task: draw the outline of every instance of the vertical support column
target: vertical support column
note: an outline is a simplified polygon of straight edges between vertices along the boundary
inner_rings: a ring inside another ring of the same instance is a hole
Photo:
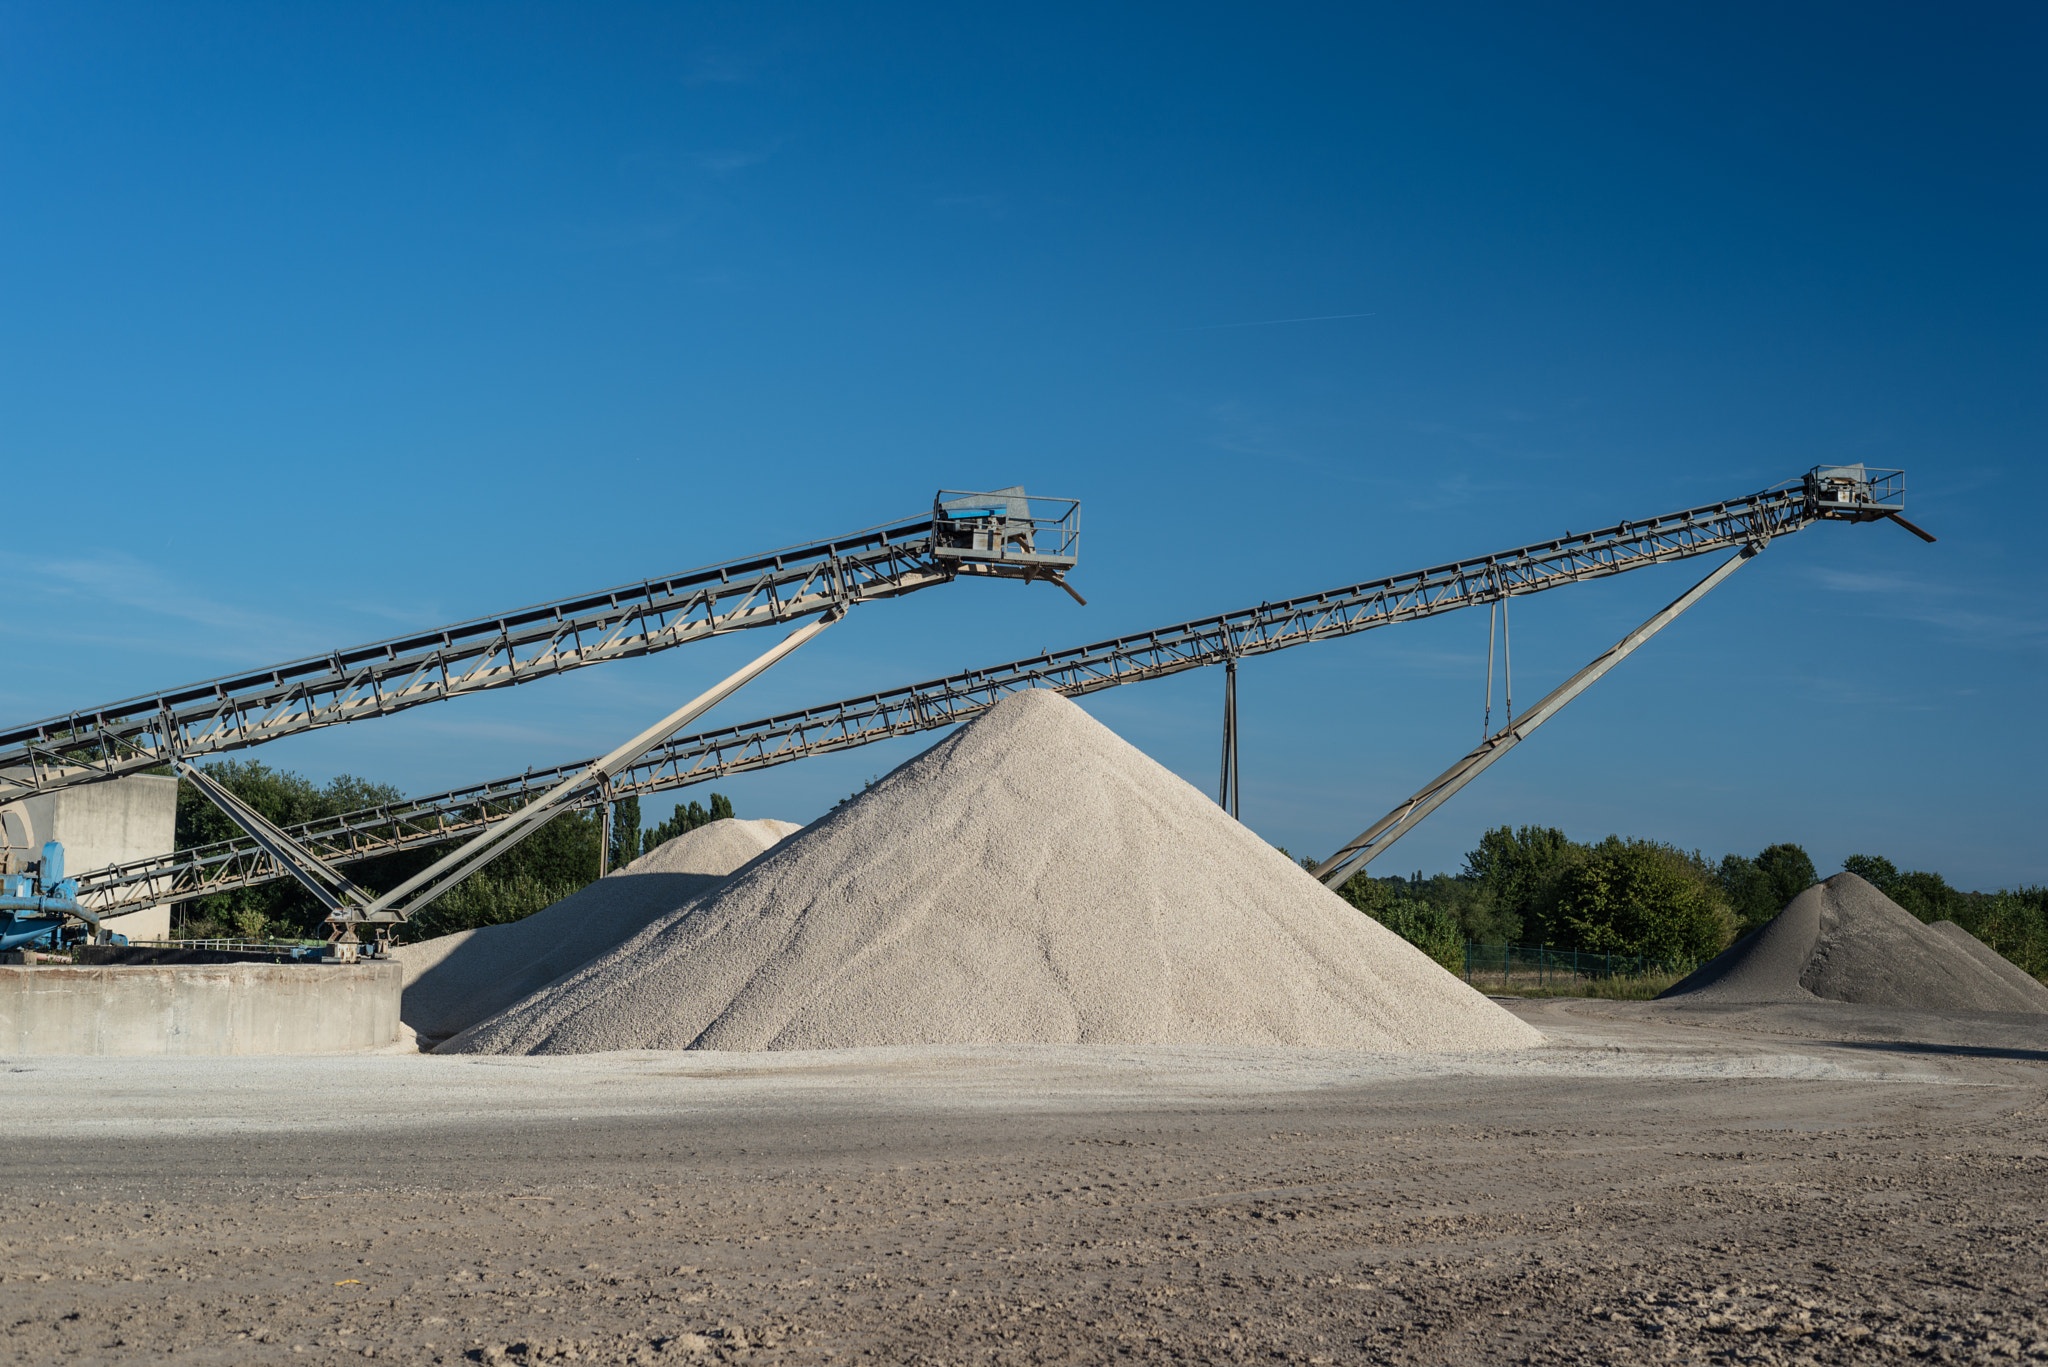
[[[1509,623],[1509,599],[1504,590],[1500,604],[1501,612],[1504,671],[1505,727],[1513,727],[1511,638]]]
[[[600,780],[601,802],[600,806],[601,818],[600,845],[598,861],[598,876],[603,879],[608,873],[614,827],[614,807],[609,776]]]
[[[1236,700],[1237,660],[1234,655],[1226,659],[1225,694],[1219,803],[1235,820],[1239,813],[1238,737]]]
[[[1489,608],[1489,635],[1486,672],[1485,701],[1483,714],[1481,744],[1492,734],[1490,719],[1494,670],[1494,651],[1496,635],[1496,622],[1501,604],[1496,600]]]

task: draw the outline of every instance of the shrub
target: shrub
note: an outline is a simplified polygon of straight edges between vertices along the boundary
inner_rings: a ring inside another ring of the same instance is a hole
[[[1338,895],[1452,972],[1462,971],[1464,935],[1457,919],[1442,906],[1407,895],[1396,886],[1400,880],[1378,880],[1359,874],[1342,886]]]
[[[516,921],[554,904],[578,890],[578,884],[565,881],[548,881],[518,870],[503,875],[485,870],[470,877],[431,904],[404,926],[404,939],[415,942],[461,931]]]
[[[1591,951],[1640,955],[1671,962],[1707,959],[1724,948],[1732,938],[1737,924],[1712,870],[1703,858],[1658,842],[1609,837],[1563,867],[1540,919],[1545,943]]]

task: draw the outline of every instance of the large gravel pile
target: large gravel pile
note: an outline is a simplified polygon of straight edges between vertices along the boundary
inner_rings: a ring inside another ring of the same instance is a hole
[[[396,949],[404,973],[401,1018],[424,1042],[445,1039],[516,1002],[643,929],[649,922],[711,887],[800,827],[782,821],[725,819],[676,836],[609,876],[520,921],[459,932]]]
[[[1191,787],[1053,692],[1034,689],[1008,699],[729,880],[568,976],[442,1046],[443,1053],[575,1053],[639,1048],[794,1049],[906,1044],[1264,1044],[1410,1052],[1533,1047],[1542,1037],[1333,894]]]
[[[1677,1004],[1779,1003],[1821,1000],[1908,1009],[1989,1012],[2048,1012],[2048,990],[1953,923],[1925,925],[1859,876],[1845,871],[1796,895],[1779,916],[1667,991],[1660,999]]]

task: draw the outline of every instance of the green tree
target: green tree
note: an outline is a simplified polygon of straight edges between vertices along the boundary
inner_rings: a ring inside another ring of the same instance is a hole
[[[461,930],[518,920],[551,904],[596,880],[602,832],[601,816],[594,813],[567,813],[551,819],[511,849],[431,903],[397,933],[400,940],[412,943]],[[422,865],[455,847],[452,843],[425,851]],[[365,885],[379,889],[393,886],[398,879],[385,877]]]
[[[1967,894],[1954,920],[1982,941],[2035,978],[2048,981],[2048,888],[2036,886],[1985,894]]]
[[[1739,855],[1726,855],[1715,876],[1736,918],[1739,934],[1755,930],[1777,916],[1792,898],[1816,881],[1814,865],[1805,851],[1797,844],[1781,843],[1768,846],[1752,860]]]
[[[1465,937],[1455,917],[1445,907],[1411,896],[1403,879],[1379,880],[1360,875],[1346,881],[1338,895],[1454,973],[1462,969]]]
[[[638,796],[630,796],[613,802],[613,826],[611,847],[608,853],[609,868],[620,869],[633,861],[641,851],[641,819]]]
[[[1768,922],[1781,908],[1775,907],[1768,878],[1749,857],[1730,853],[1723,858],[1716,872],[1718,882],[1742,933],[1746,933]]]
[[[322,787],[294,772],[274,769],[256,760],[227,760],[204,765],[207,772],[273,824],[285,828],[403,799],[398,788],[343,774]],[[231,936],[249,938],[316,935],[326,915],[324,908],[294,881],[278,881],[181,903],[174,918],[182,933],[198,936]],[[174,827],[175,848],[185,849],[240,837],[241,831],[190,783],[180,780]]]
[[[1857,874],[1889,896],[1891,888],[1897,885],[1899,871],[1889,859],[1879,856],[1853,854],[1844,860],[1844,871]]]
[[[427,909],[443,925],[468,916],[467,925],[514,918],[510,909],[528,905],[537,886],[556,890],[559,897],[595,879],[600,824],[593,815],[571,813],[557,817]],[[206,765],[208,772],[272,823],[287,828],[403,800],[399,788],[345,774],[321,786],[291,771],[276,770],[257,761],[229,760]],[[323,938],[326,909],[294,880],[282,879],[181,904],[174,914],[179,933],[194,938],[213,936]],[[175,847],[185,849],[240,837],[241,831],[190,783],[180,783],[176,821]],[[375,893],[395,886],[455,847],[452,842],[351,863],[345,869],[350,878]],[[401,939],[423,939],[416,922],[398,932]]]
[[[1547,897],[1561,871],[1581,851],[1557,828],[1526,825],[1516,828],[1504,826],[1485,831],[1478,847],[1465,856],[1465,879],[1477,885],[1480,896],[1467,899],[1461,920],[1468,924],[1474,942],[1515,943]]]
[[[1902,872],[1887,858],[1858,854],[1844,860],[1844,869],[1864,877],[1894,902],[1924,922],[1955,920],[1962,923],[1968,914],[1969,898],[1984,894],[1966,894],[1952,887],[1937,873],[1916,870]]]
[[[1801,846],[1791,843],[1778,843],[1767,847],[1756,856],[1755,864],[1766,880],[1773,903],[1779,911],[1798,894],[1818,881],[1815,867],[1811,858]]]
[[[1938,873],[1917,870],[1902,871],[1884,856],[1855,854],[1844,861],[1844,870],[1860,875],[1905,910],[1927,923],[1950,919],[2035,978],[2048,982],[2048,889],[2036,886],[1986,893],[1957,891]]]
[[[641,837],[640,852],[650,852],[669,840],[715,821],[734,818],[735,812],[730,800],[714,791],[709,796],[709,809],[693,800],[686,805],[677,804],[670,820],[659,824]]]
[[[1944,878],[1937,873],[1914,870],[1901,874],[1890,895],[1894,901],[1925,922],[1958,919],[1965,914],[1967,895],[1947,884]]]
[[[428,906],[404,928],[404,938],[413,943],[465,930],[520,920],[559,901],[579,890],[568,883],[543,881],[529,873],[517,871],[503,872],[490,867],[468,878]]]
[[[1674,963],[1708,958],[1730,943],[1736,923],[1712,869],[1703,858],[1655,841],[1627,839],[1612,835],[1560,869],[1553,892],[1538,919],[1546,944],[1597,952],[1642,955]]]

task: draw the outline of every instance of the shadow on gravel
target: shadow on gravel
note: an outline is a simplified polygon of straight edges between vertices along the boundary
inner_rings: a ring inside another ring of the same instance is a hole
[[[2048,1061],[2048,1050],[1928,1043],[1905,1041],[1832,1041],[1835,1047],[1876,1051],[1973,1057],[2031,1061]]]

